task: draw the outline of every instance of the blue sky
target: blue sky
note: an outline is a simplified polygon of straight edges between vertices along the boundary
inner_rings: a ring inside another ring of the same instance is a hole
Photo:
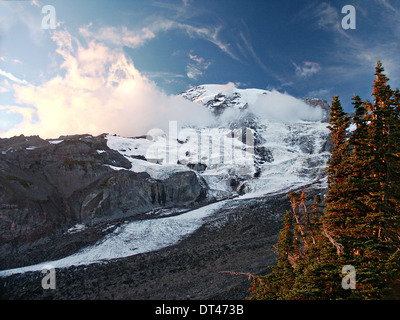
[[[378,58],[382,61],[393,88],[400,87],[400,0],[290,1],[181,0],[173,1],[133,1],[77,0],[50,1],[31,0],[27,1],[0,1],[0,135],[16,134],[29,127],[28,133],[40,133],[46,123],[44,113],[50,107],[43,101],[53,95],[52,99],[82,92],[75,87],[68,92],[64,90],[73,81],[86,81],[84,86],[98,78],[109,79],[104,70],[113,65],[121,65],[123,54],[134,67],[127,67],[132,73],[132,78],[139,79],[144,92],[148,81],[156,84],[152,88],[156,94],[173,95],[199,84],[211,83],[224,84],[232,81],[239,88],[275,89],[297,97],[318,97],[331,101],[333,94],[338,94],[346,111],[352,111],[351,98],[354,93],[365,99],[370,98],[374,69]],[[42,7],[49,4],[56,9],[56,29],[42,29]],[[341,22],[345,15],[341,11],[344,5],[352,5],[356,10],[356,29],[342,29]],[[91,101],[121,101],[121,91],[112,93],[112,99],[104,95],[104,87],[96,97],[91,90]],[[54,109],[58,114],[63,112],[62,102],[56,100]],[[68,119],[68,99],[62,98],[66,108],[64,119]],[[87,101],[87,92],[82,94],[82,101]],[[119,61],[114,60],[117,52]]]

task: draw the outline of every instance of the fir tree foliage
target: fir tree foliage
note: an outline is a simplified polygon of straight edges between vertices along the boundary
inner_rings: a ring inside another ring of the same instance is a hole
[[[331,132],[332,152],[327,168],[328,191],[322,206],[320,197],[316,197],[313,203],[308,205],[305,192],[288,194],[292,210],[286,212],[276,248],[278,256],[277,264],[267,276],[254,277],[250,299],[376,299],[385,298],[389,291],[393,297],[392,287],[400,278],[400,91],[390,89],[382,64],[379,60],[375,70],[375,78],[372,88],[372,100],[363,100],[358,96],[353,96],[354,115],[352,119],[344,112],[338,96],[333,97],[328,128]],[[345,290],[340,283],[344,275],[340,272],[345,265],[354,266],[356,273],[356,290]]]

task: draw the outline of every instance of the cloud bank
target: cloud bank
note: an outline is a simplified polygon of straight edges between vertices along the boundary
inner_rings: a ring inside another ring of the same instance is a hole
[[[57,53],[64,59],[60,67],[63,72],[38,86],[30,84],[26,85],[14,84],[15,100],[18,104],[33,107],[10,106],[2,106],[5,111],[22,115],[24,121],[2,135],[11,136],[22,134],[29,135],[38,135],[44,138],[53,138],[61,135],[87,133],[95,135],[103,133],[108,133],[126,136],[144,135],[152,128],[159,128],[167,132],[169,121],[178,121],[178,125],[192,125],[205,126],[214,121],[208,110],[179,96],[170,96],[161,91],[154,83],[140,73],[134,66],[133,62],[127,59],[122,49],[112,49],[99,42],[91,41],[84,46],[66,30],[54,32],[53,39],[57,45]]]
[[[250,110],[259,117],[274,121],[288,122],[309,121],[318,121],[322,119],[324,115],[324,111],[320,108],[315,108],[296,98],[287,94],[281,93],[277,91],[272,91],[265,95],[260,95],[254,104],[250,106]]]

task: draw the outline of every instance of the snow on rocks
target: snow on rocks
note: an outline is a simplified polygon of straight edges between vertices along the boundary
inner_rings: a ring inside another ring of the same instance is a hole
[[[141,253],[157,250],[169,246],[174,245],[186,236],[194,232],[203,224],[205,219],[211,216],[227,202],[221,201],[179,215],[154,219],[143,220],[130,222],[118,227],[110,234],[92,246],[85,248],[70,256],[54,261],[49,261],[34,265],[0,271],[0,277],[5,277],[14,274],[23,273],[31,271],[41,271],[44,267],[49,265],[55,268],[66,268],[71,266],[86,265],[94,263],[99,263],[113,259],[125,257]]]

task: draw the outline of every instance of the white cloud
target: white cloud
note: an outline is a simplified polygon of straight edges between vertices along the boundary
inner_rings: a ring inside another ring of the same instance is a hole
[[[205,59],[196,55],[189,53],[189,57],[192,62],[187,65],[186,68],[187,73],[187,77],[193,80],[195,80],[199,77],[203,75],[205,70],[209,69],[208,68],[211,64],[211,62],[209,62],[205,61]]]
[[[296,75],[302,78],[307,78],[312,75],[318,73],[321,69],[321,67],[319,63],[307,61],[302,61],[304,62],[300,65],[298,65],[294,63]]]
[[[191,0],[182,0],[183,6],[186,7],[193,1]]]
[[[34,9],[29,7],[25,5],[12,6],[14,13],[18,20],[17,23],[25,25],[28,32],[31,40],[37,45],[42,45],[45,38],[45,31],[42,27],[41,23],[43,16]]]
[[[57,137],[61,135],[82,133],[97,134],[107,132],[126,136],[141,135],[153,128],[159,128],[167,132],[169,120],[178,121],[179,125],[189,124],[200,125],[208,125],[213,119],[208,110],[179,96],[169,96],[158,89],[154,82],[145,77],[134,67],[133,62],[127,59],[121,48],[112,49],[101,43],[91,40],[84,46],[65,30],[61,31],[55,30],[53,38],[58,47],[56,52],[62,56],[63,61],[60,67],[65,73],[54,77],[40,85],[14,85],[14,89],[17,105],[34,106],[25,108],[10,106],[1,106],[2,109],[21,114],[24,120],[18,125],[4,134],[8,136],[18,135],[22,133],[28,135],[37,134],[45,138]]]
[[[240,61],[236,54],[232,51],[230,44],[221,39],[220,34],[222,26],[210,26],[198,27],[168,19],[161,17],[157,17],[149,25],[138,30],[130,30],[125,26],[116,27],[112,26],[106,26],[94,29],[92,21],[86,26],[79,28],[80,34],[87,39],[93,39],[117,46],[127,46],[133,48],[137,48],[142,46],[148,41],[154,38],[161,32],[168,32],[174,30],[179,30],[185,32],[189,37],[208,41],[212,43],[235,60]],[[153,5],[164,7],[165,6],[169,7],[171,4],[159,3],[154,2]],[[190,1],[188,1],[186,6],[189,5]]]
[[[0,87],[0,93],[3,93],[11,91],[10,90],[10,86],[11,88],[9,81],[6,79],[4,79],[1,83],[0,81],[1,86]]]
[[[18,114],[22,116],[23,120],[22,124],[28,124],[32,122],[35,113],[35,109],[28,107],[24,107],[13,105],[0,105],[0,110],[6,111],[8,113],[13,113]]]
[[[157,19],[152,25],[148,27],[150,30],[156,34],[159,32],[166,32],[172,30],[180,30],[185,32],[189,37],[203,39],[212,43],[235,60],[240,61],[240,59],[233,52],[229,43],[224,42],[220,37],[219,34],[222,28],[221,26],[213,27],[197,27],[183,23],[177,22],[172,20],[164,19]]]
[[[177,79],[186,77],[182,74],[174,73],[175,72],[161,71],[146,71],[141,73],[148,78],[153,79],[161,78],[162,79]]]
[[[397,20],[398,22],[400,19],[400,9],[396,8],[391,4],[390,4],[388,0],[376,0],[379,4],[383,6],[387,9],[392,13],[392,18]]]
[[[295,122],[300,120],[319,121],[323,116],[323,111],[319,108],[315,108],[292,96],[275,91],[272,91],[265,95],[260,95],[255,103],[250,106],[250,110],[259,117],[271,120],[286,122]]]
[[[330,95],[331,95],[331,89],[325,89],[321,88],[321,89],[309,91],[307,94],[308,97],[317,98],[324,98]]]
[[[151,30],[147,28],[143,28],[137,31],[128,30],[127,26],[122,26],[118,27],[108,26],[102,27],[95,31],[91,30],[92,26],[92,22],[86,26],[79,29],[79,31],[85,38],[89,39],[93,39],[104,42],[108,44],[113,44],[119,46],[127,46],[133,48],[140,47],[147,41],[154,38],[155,34]]]
[[[193,80],[197,80],[203,73],[204,72],[195,66],[190,64],[187,67],[186,65],[187,77]]]
[[[245,48],[250,54],[256,62],[262,69],[268,73],[269,73],[273,74],[269,68],[264,64],[255,52],[252,44],[251,41],[246,38],[242,32],[240,32],[239,35],[245,45]],[[237,43],[238,46],[244,55],[246,56],[246,51],[241,47],[239,43]],[[275,73],[274,76],[276,76]]]
[[[0,61],[7,62],[5,61],[9,61],[15,64],[22,64],[22,60],[21,62],[20,60],[15,58],[16,59],[9,59],[9,58],[4,56],[0,56]]]
[[[0,75],[1,75],[16,83],[20,84],[24,84],[25,85],[29,83],[26,80],[20,79],[16,77],[12,74],[1,69],[0,70]]]
[[[339,18],[337,10],[329,4],[325,2],[323,2],[318,6],[314,12],[315,15],[318,20],[317,21],[317,25],[322,28],[324,29],[329,28],[334,28],[338,27],[341,20]]]
[[[33,7],[33,5],[39,7],[41,6],[39,2],[36,0],[31,0],[30,3]]]

